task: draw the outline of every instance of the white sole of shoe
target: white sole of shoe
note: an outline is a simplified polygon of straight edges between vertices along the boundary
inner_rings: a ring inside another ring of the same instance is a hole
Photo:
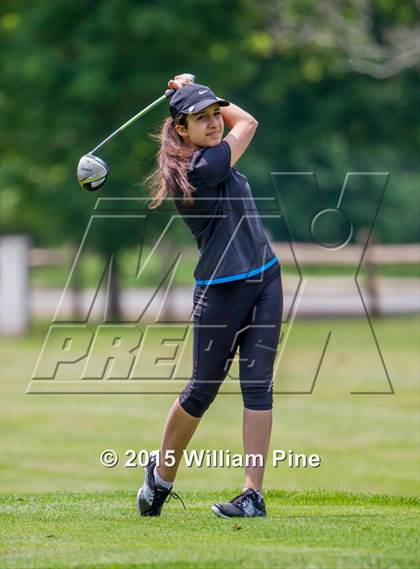
[[[143,484],[139,489],[137,493],[136,499],[137,509],[140,516],[142,516],[142,514],[140,510],[139,500],[140,496],[143,486],[146,482],[147,474],[147,467],[148,466],[144,467],[144,480]]]
[[[232,519],[232,517],[224,515],[215,504],[211,508],[211,509],[215,515],[221,518],[226,519]]]
[[[216,505],[212,505],[211,509],[215,515],[221,518],[226,519],[235,519],[242,518],[242,516],[227,516],[222,513]],[[255,515],[257,516],[243,516],[246,518],[251,517],[262,518],[267,516],[265,515],[261,516]]]
[[[141,486],[137,492],[136,501],[137,508],[139,515],[142,515],[140,509],[139,501],[140,495],[142,488]]]
[[[142,486],[138,490],[136,499],[137,509],[140,515],[142,516],[142,514],[140,510],[139,501],[140,494],[144,485],[145,483],[146,485],[147,475],[147,464],[144,468],[144,481]],[[159,453],[159,449],[155,449],[149,453],[149,457],[155,456]]]

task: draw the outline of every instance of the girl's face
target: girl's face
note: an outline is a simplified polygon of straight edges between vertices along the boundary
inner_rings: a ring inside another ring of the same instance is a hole
[[[205,147],[214,146],[220,143],[222,139],[224,131],[224,123],[221,111],[218,103],[214,103],[199,113],[188,115],[186,125],[174,125],[177,131],[187,145],[193,147]]]

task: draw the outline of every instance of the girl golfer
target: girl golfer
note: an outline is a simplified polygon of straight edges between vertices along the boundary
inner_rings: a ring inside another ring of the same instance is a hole
[[[193,306],[193,371],[191,379],[170,409],[164,430],[158,466],[156,454],[151,453],[143,484],[137,495],[138,512],[143,516],[158,516],[168,495],[178,497],[172,490],[179,462],[203,415],[215,398],[238,348],[240,356],[240,383],[244,406],[243,423],[244,454],[261,454],[266,460],[272,425],[272,374],[282,315],[282,288],[279,262],[272,250],[266,236],[246,177],[233,168],[252,140],[258,124],[250,114],[235,105],[215,96],[209,87],[191,83],[182,76],[176,76],[167,86],[175,90],[169,105],[171,117],[166,119],[159,137],[158,169],[151,176],[153,201],[152,208],[168,198],[174,199],[177,209],[197,241],[200,257],[194,273],[195,283]],[[246,465],[243,492],[227,503],[213,504],[212,511],[221,518],[265,516],[266,510],[262,494],[264,465]],[[169,461],[164,460],[168,455],[176,458]],[[224,127],[230,130],[224,138]]]

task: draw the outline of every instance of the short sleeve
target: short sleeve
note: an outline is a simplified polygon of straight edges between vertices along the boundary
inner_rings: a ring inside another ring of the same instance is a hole
[[[222,140],[218,145],[198,150],[191,157],[188,167],[188,178],[193,185],[198,188],[204,186],[208,188],[213,188],[217,186],[225,180],[229,176],[231,168],[231,150],[229,145],[226,141]]]

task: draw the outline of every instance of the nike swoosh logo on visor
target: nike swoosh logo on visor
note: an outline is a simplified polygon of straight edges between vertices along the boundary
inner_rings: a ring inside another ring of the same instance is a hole
[[[201,95],[207,92],[207,90],[202,90],[204,91],[198,91],[198,94]]]

